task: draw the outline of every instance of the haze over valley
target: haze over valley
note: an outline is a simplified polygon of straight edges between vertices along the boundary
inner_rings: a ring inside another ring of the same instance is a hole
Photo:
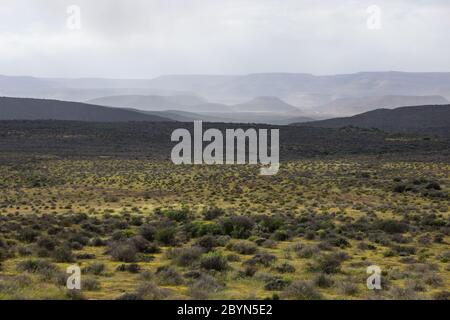
[[[0,96],[58,100],[77,102],[109,107],[133,109],[137,111],[158,113],[170,111],[171,115],[163,114],[159,115],[176,121],[198,119],[207,121],[285,124],[354,115],[381,108],[391,109],[404,106],[443,105],[449,104],[450,94],[450,73],[367,72],[329,76],[315,76],[307,74],[272,73],[235,76],[181,75],[162,76],[152,79],[142,79],[138,80],[90,78],[72,79],[0,76]]]

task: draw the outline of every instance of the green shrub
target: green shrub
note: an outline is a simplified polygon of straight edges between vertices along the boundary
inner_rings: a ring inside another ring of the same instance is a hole
[[[128,243],[116,243],[118,244],[113,244],[112,247],[109,252],[112,257],[115,261],[128,262],[135,262],[137,259],[137,252],[134,246]]]
[[[331,277],[325,274],[320,274],[314,278],[314,284],[320,288],[329,288],[333,286],[334,282]]]
[[[341,265],[342,263],[346,258],[346,257],[338,253],[330,253],[332,254],[327,254],[320,257],[317,262],[316,264],[316,268],[317,270],[326,274],[331,274],[340,272]]]
[[[155,236],[155,240],[163,244],[164,245],[175,245],[176,228],[172,227],[164,227],[157,230]]]
[[[194,247],[190,247],[192,248],[179,248],[171,249],[166,253],[167,257],[173,260],[176,265],[183,267],[191,266],[199,261],[202,254],[202,250],[200,248]]]
[[[222,222],[222,226],[224,234],[228,235],[234,238],[245,239],[249,237],[254,226],[254,222],[250,217],[246,216],[235,216],[224,219]]]
[[[156,274],[159,280],[160,284],[165,285],[180,285],[184,283],[184,280],[181,274],[178,273],[173,267],[169,266],[161,266],[163,267],[158,267]]]
[[[226,259],[220,254],[215,252],[211,252],[203,256],[200,263],[201,267],[207,270],[224,271],[228,269],[228,264]]]
[[[58,269],[55,265],[45,260],[35,259],[28,259],[30,260],[25,260],[18,263],[17,268],[19,271],[33,273],[37,273],[41,274],[51,272],[57,271]]]
[[[245,240],[239,240],[241,241],[236,241],[232,242],[226,246],[228,249],[238,253],[241,254],[247,255],[256,253],[258,249],[255,243]]]
[[[53,253],[53,257],[56,262],[65,263],[70,263],[75,261],[72,251],[69,247],[65,246],[64,247],[60,247],[55,249]]]
[[[95,291],[100,290],[100,282],[94,278],[82,277],[81,283],[81,287],[83,290],[90,291]]]
[[[97,262],[95,262],[91,264],[82,269],[83,274],[84,273],[90,273],[96,275],[100,275],[104,273],[106,269],[106,268],[105,264]]]

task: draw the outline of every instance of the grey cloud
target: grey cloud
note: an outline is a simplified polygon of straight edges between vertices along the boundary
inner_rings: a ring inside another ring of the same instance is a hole
[[[450,71],[450,43],[446,30],[450,29],[450,3],[440,0],[373,0],[369,1],[341,0],[318,1],[306,0],[227,0],[59,0],[2,0],[0,11],[0,73],[74,77],[88,76],[149,78],[160,74],[183,73],[235,74],[258,72],[306,72],[318,74],[342,73],[369,70]],[[82,30],[70,31],[65,27],[67,5],[79,5],[82,11]],[[366,29],[366,8],[373,3],[382,8],[382,29],[375,31]]]

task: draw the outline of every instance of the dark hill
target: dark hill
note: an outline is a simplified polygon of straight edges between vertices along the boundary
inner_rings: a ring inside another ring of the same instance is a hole
[[[294,125],[330,128],[337,128],[351,126],[366,128],[377,128],[382,130],[394,132],[411,131],[420,131],[424,129],[450,127],[450,105],[440,105],[438,106],[423,106],[403,107],[390,110],[386,109],[379,109],[350,117],[340,118],[335,118],[326,120],[303,123],[297,123]]]
[[[20,98],[16,98],[0,97],[0,120],[62,120],[79,121],[102,122],[145,121],[157,122],[158,121],[173,121],[169,119],[155,115],[148,115],[136,111],[92,105],[81,103],[52,100],[47,100]]]

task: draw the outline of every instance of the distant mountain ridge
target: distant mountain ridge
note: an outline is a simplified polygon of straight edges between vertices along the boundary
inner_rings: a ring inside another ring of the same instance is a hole
[[[394,109],[379,109],[356,115],[351,117],[337,118],[319,121],[308,122],[294,125],[329,128],[337,128],[351,126],[366,128],[377,128],[382,130],[394,132],[413,131],[429,128],[439,128],[450,127],[450,105],[440,105],[438,106],[422,106],[402,107]]]
[[[72,100],[82,97],[91,96],[85,100],[111,95],[135,94],[143,95],[167,93],[168,95],[179,94],[191,94],[200,96],[212,102],[218,102],[228,104],[238,104],[260,96],[271,96],[280,98],[292,104],[296,100],[295,107],[302,107],[302,100],[307,104],[316,98],[323,104],[337,98],[398,95],[403,96],[428,96],[439,95],[450,100],[450,73],[422,73],[390,71],[388,72],[364,72],[349,74],[316,76],[311,74],[299,73],[267,73],[240,75],[172,75],[161,76],[153,79],[110,79],[92,78],[70,79],[0,76],[0,95],[7,96],[25,96],[39,98],[57,97],[63,100]]]

